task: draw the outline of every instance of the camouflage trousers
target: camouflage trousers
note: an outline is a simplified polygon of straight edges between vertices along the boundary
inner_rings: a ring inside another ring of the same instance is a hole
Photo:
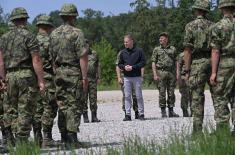
[[[66,66],[62,66],[56,69],[55,83],[56,85],[56,97],[58,105],[59,110],[58,111],[58,126],[61,133],[64,132],[78,132],[79,130],[80,122],[80,118],[82,110],[82,106],[81,99],[83,90],[82,89],[82,79],[81,81],[79,77],[81,74],[80,69],[76,67]]]
[[[133,86],[132,93],[132,99],[133,109],[136,113],[138,111],[138,107],[136,95],[134,89],[134,88]],[[122,108],[125,113],[125,97],[124,88],[124,84],[121,84],[121,90],[123,95],[122,98]]]
[[[193,126],[193,130],[196,131],[201,131],[202,129],[203,120],[204,116],[204,106],[205,98],[204,91],[206,83],[209,82],[210,70],[210,59],[203,58],[201,59],[192,60],[191,69],[189,80],[189,84],[191,95],[192,102],[192,106]]]
[[[83,113],[88,111],[88,99],[89,97],[90,108],[91,112],[93,112],[97,111],[97,80],[95,79],[88,79],[88,86],[87,93],[86,91],[83,95],[82,104],[83,102]]]
[[[7,84],[7,90],[4,94],[4,100],[3,104],[4,110],[4,123],[5,127],[10,128],[11,128],[13,133],[14,133],[19,137],[29,137],[31,129],[33,116],[35,111],[36,105],[35,101],[34,100],[37,94],[38,90],[36,84],[36,79],[33,72],[31,70],[27,69],[24,69],[16,71],[8,72],[6,76]]]
[[[33,123],[33,127],[37,129],[37,128],[41,128],[42,125],[42,127],[44,132],[51,132],[53,126],[54,118],[56,117],[58,108],[57,103],[55,97],[55,86],[53,80],[54,79],[44,79],[45,81],[46,89],[44,93],[45,94],[38,93],[36,100],[37,102],[37,106],[36,111],[34,117]]]
[[[162,108],[166,107],[166,103],[168,108],[174,107],[175,103],[175,96],[174,92],[176,85],[176,75],[175,71],[158,70],[157,73],[157,74],[160,78],[161,79],[157,82],[157,86],[159,90],[159,104],[160,108]],[[166,92],[167,94],[167,101],[166,98]]]
[[[216,85],[212,87],[214,102],[215,115],[214,113],[215,120],[217,125],[221,125],[226,124],[224,125],[229,125],[230,114],[231,114],[228,106],[229,102],[231,104],[232,114],[232,123],[235,124],[235,58],[231,57],[221,57],[217,73],[217,83]]]
[[[191,98],[189,86],[188,85],[186,80],[185,82],[184,76],[181,76],[181,79],[179,83],[179,91],[181,95],[181,109],[183,110],[187,110],[189,106],[191,109]]]

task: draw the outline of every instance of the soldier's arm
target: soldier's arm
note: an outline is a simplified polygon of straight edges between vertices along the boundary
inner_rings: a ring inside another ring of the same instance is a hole
[[[2,51],[0,51],[0,78],[4,80],[5,78],[5,71],[4,64]]]
[[[89,55],[85,54],[84,55],[80,57],[80,63],[82,75],[83,80],[87,80],[87,76],[88,62],[88,56]]]
[[[41,59],[38,52],[33,52],[31,53],[32,59],[32,61],[33,67],[37,77],[38,83],[40,90],[40,91],[44,91],[45,90],[45,86],[44,79],[43,80],[44,75],[42,63]]]
[[[157,68],[155,62],[152,62],[152,68],[154,79],[155,81],[159,80],[159,78],[157,74]]]
[[[97,72],[98,70],[97,74],[97,78],[100,79],[101,79],[101,65],[102,64],[98,63],[98,67]]]
[[[189,47],[185,47],[184,51],[184,55],[185,69],[186,74],[189,74],[191,66],[192,53],[190,48]]]
[[[118,80],[119,83],[122,84],[123,84],[123,80],[121,76],[121,72],[120,68],[116,65],[116,72]]]
[[[218,49],[214,48],[212,48],[211,57],[211,61],[212,71],[210,79],[211,84],[214,85],[216,84],[216,79],[218,67],[220,57],[220,53]]]
[[[180,78],[180,62],[178,60],[176,63],[176,72],[177,76],[176,77],[178,81]]]
[[[156,63],[158,60],[157,49],[156,47],[153,51],[151,58],[152,62],[152,68],[153,76],[154,80],[158,80],[159,79],[157,75],[157,70]]]

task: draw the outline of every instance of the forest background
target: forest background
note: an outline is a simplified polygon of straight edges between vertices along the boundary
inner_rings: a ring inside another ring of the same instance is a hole
[[[147,62],[145,69],[144,86],[146,88],[154,88],[153,78],[151,68],[151,55],[154,48],[159,45],[158,40],[158,35],[162,32],[169,32],[170,44],[176,47],[178,53],[183,51],[182,45],[185,25],[189,22],[194,19],[192,11],[193,0],[170,0],[156,0],[156,5],[152,6],[147,0],[137,0],[132,3],[122,5],[129,5],[135,11],[127,13],[122,13],[118,15],[112,15],[104,16],[103,12],[99,10],[93,10],[91,7],[82,11],[85,16],[77,18],[76,27],[80,28],[84,32],[86,39],[93,41],[93,45],[92,48],[98,52],[99,58],[101,63],[102,71],[101,75],[102,81],[101,85],[99,87],[100,90],[109,89],[117,89],[118,87],[115,69],[116,54],[123,48],[123,36],[128,33],[133,34],[137,46],[143,48],[144,50]],[[210,0],[211,10],[206,17],[215,23],[222,18],[221,14],[218,8],[218,0]],[[9,20],[9,13],[4,13],[3,9],[0,5],[0,36],[9,30],[7,24]],[[59,10],[54,10],[49,14],[52,18],[55,26],[57,27],[61,25],[62,21],[59,15]],[[36,36],[37,29],[35,25],[37,17],[36,16],[32,23],[28,23],[28,27]]]

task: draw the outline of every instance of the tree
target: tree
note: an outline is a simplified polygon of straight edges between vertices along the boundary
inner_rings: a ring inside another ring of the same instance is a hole
[[[112,46],[106,39],[102,38],[100,42],[94,44],[92,47],[93,50],[97,51],[101,65],[101,75],[102,83],[107,86],[112,84],[113,80],[114,80],[116,75],[115,72],[115,67],[116,53]]]

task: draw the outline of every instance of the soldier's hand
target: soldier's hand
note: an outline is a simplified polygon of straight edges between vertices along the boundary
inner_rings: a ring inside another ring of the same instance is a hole
[[[7,89],[7,85],[5,81],[6,80],[1,79],[0,82],[0,91],[5,91]]]
[[[40,92],[44,92],[46,88],[45,85],[44,81],[39,81],[38,84]]]
[[[119,84],[123,84],[123,78],[118,77],[118,82]]]
[[[189,79],[189,73],[185,73],[185,80],[188,81]]]
[[[82,81],[83,87],[83,91],[86,92],[88,88],[88,79],[83,79]]]
[[[217,84],[216,77],[217,76],[216,73],[212,73],[210,77],[210,82],[212,86],[213,84],[213,86]]]
[[[155,77],[154,75],[154,80],[157,81],[161,80],[160,79],[160,77],[156,75]]]

